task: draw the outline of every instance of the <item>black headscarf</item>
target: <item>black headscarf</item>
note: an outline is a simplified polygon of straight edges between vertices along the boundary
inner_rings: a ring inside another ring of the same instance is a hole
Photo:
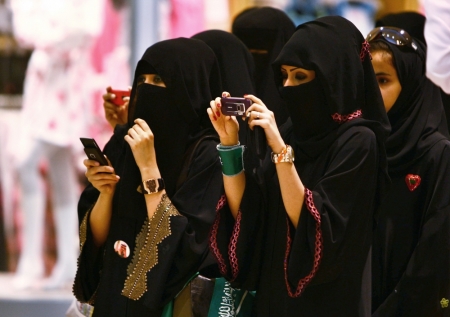
[[[167,195],[171,198],[175,191],[177,182],[184,160],[184,155],[188,147],[202,136],[208,133],[213,133],[212,126],[206,111],[213,96],[218,96],[222,91],[217,60],[213,52],[204,42],[194,39],[179,38],[159,42],[148,48],[137,65],[130,100],[128,129],[134,124],[134,119],[140,118],[146,121],[154,135],[155,150],[158,167],[165,182]],[[122,165],[117,169],[121,179],[117,186],[116,190],[119,208],[119,212],[128,216],[142,218],[146,215],[133,215],[134,210],[146,210],[144,197],[135,190],[141,181],[141,176],[129,145],[124,141]],[[147,73],[155,73],[160,75],[166,86],[166,88],[148,84],[137,85],[137,80],[140,75]]]
[[[204,41],[214,52],[217,58],[219,66],[223,89],[228,92],[234,97],[241,97],[245,94],[254,94],[254,85],[253,81],[254,65],[252,56],[243,42],[233,34],[220,30],[206,30],[191,37]],[[238,120],[240,126],[239,133],[239,138],[242,144],[247,144],[247,138],[248,126],[247,121]]]
[[[426,19],[424,15],[420,14],[421,13],[411,11],[411,12],[390,13],[384,16],[376,21],[376,27],[384,26],[388,26],[397,27],[403,29],[409,33],[413,37],[425,43],[424,32],[424,28]]]
[[[426,20],[425,16],[419,13],[415,12],[403,12],[397,13],[389,14],[379,19],[376,23],[376,27],[383,26],[390,26],[397,27],[403,29],[407,32],[414,38],[420,41],[426,45],[426,41],[424,35],[424,28]],[[450,94],[446,94],[441,88],[439,88],[447,120],[447,125],[450,129]]]
[[[284,45],[289,39],[295,30],[295,26],[291,19],[281,10],[271,7],[260,7],[250,9],[237,16],[233,22],[232,28],[232,32],[245,43],[248,49],[259,50],[267,50],[268,54],[252,54],[255,62],[255,82],[256,94],[266,104],[269,109],[273,111],[278,125],[280,125],[286,121],[288,117],[288,113],[282,104],[282,100],[273,81],[273,72],[270,64],[275,60]]]
[[[294,34],[285,46],[273,64],[276,81],[285,100],[291,116],[292,125],[286,125],[286,129],[292,128],[293,134],[290,143],[297,149],[296,156],[311,158],[317,157],[340,135],[351,127],[357,125],[366,126],[373,130],[376,135],[380,149],[382,169],[386,167],[383,161],[384,151],[384,142],[389,133],[390,128],[379,89],[363,37],[356,27],[349,21],[344,18],[336,16],[328,16],[300,25]],[[315,79],[306,84],[292,87],[282,87],[281,65],[296,66],[315,71],[316,75]],[[304,124],[308,126],[310,130],[304,128]]]
[[[386,147],[390,173],[401,172],[407,167],[416,163],[434,144],[440,140],[448,138],[448,130],[439,88],[432,83],[425,75],[425,63],[426,49],[423,43],[417,42],[418,47],[416,51],[409,47],[400,47],[392,44],[380,38],[376,41],[384,41],[392,51],[395,66],[402,89],[396,101],[388,113],[388,117],[393,130],[387,140]]]

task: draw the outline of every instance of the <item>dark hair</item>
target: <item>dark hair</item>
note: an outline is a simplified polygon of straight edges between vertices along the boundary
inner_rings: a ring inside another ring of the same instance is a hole
[[[370,53],[379,52],[385,53],[391,57],[392,66],[395,66],[395,61],[393,53],[388,44],[383,41],[379,40],[375,40],[375,41],[370,42]]]

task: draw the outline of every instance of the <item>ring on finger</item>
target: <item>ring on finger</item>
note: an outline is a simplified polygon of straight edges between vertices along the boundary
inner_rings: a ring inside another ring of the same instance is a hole
[[[256,119],[260,119],[260,114],[261,113],[257,112]]]

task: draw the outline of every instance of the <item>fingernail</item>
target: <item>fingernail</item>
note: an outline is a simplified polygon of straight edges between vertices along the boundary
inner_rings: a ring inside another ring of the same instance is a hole
[[[217,119],[215,115],[213,117],[214,121],[217,121]]]
[[[217,107],[221,107],[221,104],[219,103],[216,104]]]
[[[218,110],[216,113],[217,117],[220,117],[220,112]]]

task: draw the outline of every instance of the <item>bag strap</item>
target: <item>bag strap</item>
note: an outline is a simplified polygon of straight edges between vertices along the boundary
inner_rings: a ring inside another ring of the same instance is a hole
[[[208,135],[204,135],[198,139],[195,143],[191,144],[187,150],[184,155],[183,166],[180,172],[180,174],[177,180],[176,186],[176,190],[178,190],[185,181],[186,181],[190,167],[191,164],[194,157],[194,155],[199,145],[204,141],[209,139],[213,140],[220,141],[217,135],[211,134],[206,134]]]

